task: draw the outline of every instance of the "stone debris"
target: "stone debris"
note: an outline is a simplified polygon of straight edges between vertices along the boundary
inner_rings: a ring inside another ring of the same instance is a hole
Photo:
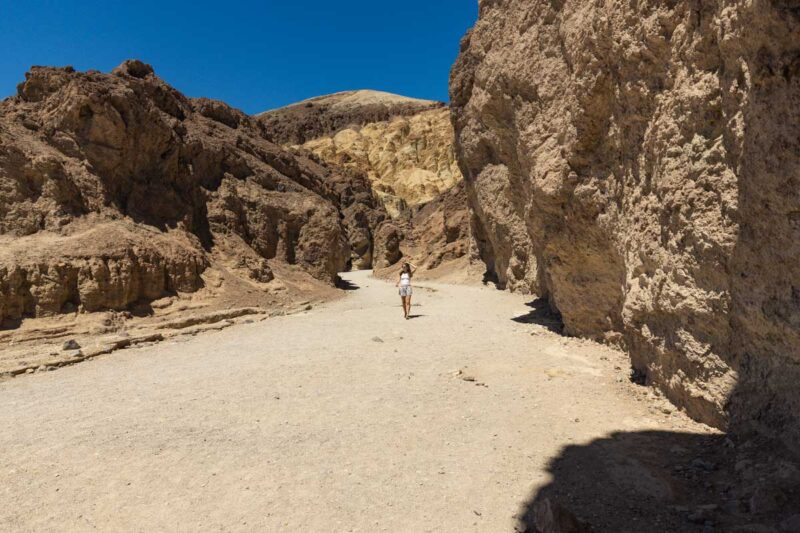
[[[64,342],[62,346],[62,350],[67,351],[77,350],[81,348],[80,344],[76,341],[74,339],[70,339],[70,340]]]

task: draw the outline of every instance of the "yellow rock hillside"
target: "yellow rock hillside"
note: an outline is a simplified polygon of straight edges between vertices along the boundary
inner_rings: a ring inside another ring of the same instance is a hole
[[[301,146],[327,162],[340,166],[357,170],[368,175],[375,191],[381,199],[390,215],[395,218],[400,217],[407,208],[429,202],[461,181],[462,177],[454,156],[453,143],[453,132],[448,108],[436,108],[408,116],[398,116],[389,120],[348,127],[331,136],[325,136],[307,142]]]

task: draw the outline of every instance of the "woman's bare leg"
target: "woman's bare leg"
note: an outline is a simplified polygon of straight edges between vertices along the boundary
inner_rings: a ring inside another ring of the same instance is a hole
[[[409,295],[406,299],[406,317],[409,317],[411,312],[411,303],[412,297],[410,296]]]
[[[403,310],[404,316],[406,315],[406,298],[405,296],[401,296],[401,306]]]

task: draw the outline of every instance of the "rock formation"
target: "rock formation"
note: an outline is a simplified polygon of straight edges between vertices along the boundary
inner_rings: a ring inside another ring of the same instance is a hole
[[[413,99],[383,92],[360,90],[319,97],[258,115],[269,137],[277,142],[312,152],[321,160],[339,168],[347,169],[367,176],[390,215],[395,219],[408,214],[408,209],[430,201],[460,181],[462,177],[454,156],[453,131],[448,109],[441,102]]]
[[[380,277],[393,278],[399,271],[401,258],[413,263],[420,269],[419,275],[424,278],[440,278],[445,277],[454,282],[459,278],[452,278],[453,270],[466,275],[472,261],[475,250],[471,246],[469,214],[466,204],[466,190],[463,182],[461,182],[415,210],[408,221],[387,221],[381,227],[380,246],[376,246],[376,269],[385,269],[395,266],[387,271],[376,272]],[[482,272],[474,272],[470,279],[477,279]]]
[[[346,128],[357,127],[376,122],[384,122],[396,117],[415,115],[425,111],[444,108],[444,103],[425,100],[415,99],[384,92],[368,90],[342,92],[313,98],[281,108],[261,113],[257,117],[264,125],[269,139],[279,145],[297,145],[323,137],[329,137]]]
[[[454,156],[453,133],[449,110],[440,103],[373,91],[352,91],[316,98],[259,115],[267,136],[325,164],[356,176],[365,176],[388,213],[395,220],[366,224],[375,235],[374,261],[353,261],[353,267],[385,269],[398,263],[402,257],[418,262],[425,271],[467,256],[470,240],[465,190],[458,185],[463,179]]]
[[[386,218],[365,178],[334,170],[309,158],[289,152],[267,140],[259,122],[218,101],[187,98],[155,76],[151,67],[138,61],[127,61],[108,75],[94,71],[79,73],[70,68],[33,67],[18,88],[18,95],[0,103],[0,321],[51,315],[70,310],[123,309],[135,303],[154,300],[170,293],[195,291],[204,285],[204,271],[216,261],[230,262],[256,283],[271,282],[276,264],[288,264],[330,284],[352,259],[371,261],[371,233],[364,230]]]
[[[410,208],[429,202],[461,181],[462,177],[455,160],[453,146],[453,134],[449,109],[431,109],[412,115],[395,117],[388,121],[368,123],[360,127],[348,127],[333,135],[310,140],[302,146],[316,154],[324,161],[337,167],[352,169],[367,175],[389,214],[394,218],[399,218]]]
[[[610,2],[482,0],[479,21],[463,41],[461,53],[451,75],[451,96],[458,154],[474,216],[472,229],[482,257],[504,287],[545,296],[563,317],[567,332],[620,344],[630,352],[633,366],[694,417],[715,425],[778,431],[789,443],[800,441],[800,261],[800,10],[791,2],[760,0],[744,2]]]

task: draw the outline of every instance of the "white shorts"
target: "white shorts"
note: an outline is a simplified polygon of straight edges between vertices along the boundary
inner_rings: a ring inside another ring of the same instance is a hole
[[[400,287],[399,290],[399,295],[402,297],[407,297],[412,295],[412,287],[410,286],[406,286],[404,287]]]

